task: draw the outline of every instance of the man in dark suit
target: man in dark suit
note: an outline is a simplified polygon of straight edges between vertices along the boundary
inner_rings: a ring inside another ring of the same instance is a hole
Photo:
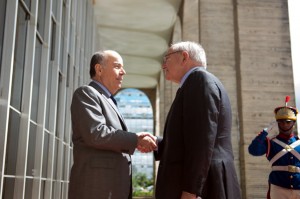
[[[119,112],[114,100],[113,95],[120,89],[125,71],[123,67],[123,61],[120,55],[116,51],[106,50],[94,54],[91,60],[90,67],[90,74],[92,81],[87,85],[80,87],[74,92],[71,107],[71,114],[73,134],[72,139],[74,145],[73,150],[74,163],[71,170],[69,189],[69,199],[128,199],[132,198],[131,171],[131,156],[137,147],[144,151],[149,151],[156,148],[155,138],[149,133],[136,133],[127,132],[127,128],[122,116]]]
[[[164,71],[166,79],[179,84],[179,88],[168,115],[166,121],[163,138],[158,138],[158,150],[154,153],[156,160],[160,160],[156,185],[156,199],[194,199],[198,198],[207,199],[241,199],[240,190],[234,166],[234,160],[231,141],[231,126],[232,120],[231,111],[231,107],[228,96],[221,82],[212,74],[206,71],[206,57],[204,49],[199,44],[192,42],[179,42],[171,46],[164,57],[162,68]]]

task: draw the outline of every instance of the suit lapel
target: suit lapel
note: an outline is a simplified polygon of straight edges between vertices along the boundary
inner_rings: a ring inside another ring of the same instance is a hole
[[[119,111],[116,105],[107,93],[98,85],[93,81],[91,81],[89,85],[90,86],[91,86],[97,90],[102,96],[104,96],[103,98],[108,102],[115,111],[116,112],[118,116],[120,121],[123,128],[123,129],[127,131],[127,127],[126,125],[123,117]]]
[[[164,130],[164,137],[166,133],[166,128],[169,122],[169,118],[171,114],[172,110],[173,112],[173,107],[175,106],[174,104],[176,103],[177,99],[180,94],[182,90],[182,89],[180,86],[177,91],[174,99],[172,104],[171,105],[171,106],[166,118]]]

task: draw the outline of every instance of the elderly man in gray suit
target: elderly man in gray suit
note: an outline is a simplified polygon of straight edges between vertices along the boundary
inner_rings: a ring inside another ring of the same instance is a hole
[[[131,159],[130,155],[138,148],[145,153],[156,149],[156,138],[148,133],[132,133],[127,131],[127,128],[122,116],[119,112],[114,100],[113,96],[121,87],[123,77],[126,73],[123,67],[123,61],[121,57],[117,52],[110,50],[95,53],[92,57],[90,65],[90,74],[92,81],[87,85],[80,87],[74,92],[71,107],[71,114],[73,134],[72,139],[74,145],[73,150],[74,163],[71,170],[69,189],[69,199],[128,199],[132,198],[131,170]]]
[[[179,84],[179,88],[168,115],[166,121],[163,137],[158,139],[158,149],[155,153],[156,159],[160,161],[157,177],[156,190],[156,199],[194,199],[198,198],[207,199],[241,199],[240,190],[234,166],[234,160],[231,142],[231,107],[227,93],[221,82],[212,74],[206,71],[206,56],[204,50],[201,45],[194,42],[179,42],[171,46],[164,58],[162,67],[165,73],[166,79]]]

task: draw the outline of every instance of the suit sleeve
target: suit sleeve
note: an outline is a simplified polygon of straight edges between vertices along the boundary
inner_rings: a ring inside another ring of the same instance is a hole
[[[78,89],[74,92],[71,107],[71,113],[73,132],[73,142],[77,144],[99,149],[109,150],[126,153],[132,154],[137,146],[137,138],[136,134],[128,132],[121,130],[122,128],[119,120],[114,110],[106,105],[106,108],[104,108],[103,102],[99,96],[99,94],[90,87],[86,86]]]
[[[183,114],[184,121],[183,125],[184,133],[184,182],[183,180],[184,190],[191,193],[198,193],[202,192],[208,173],[213,154],[215,141],[217,133],[220,97],[220,91],[215,82],[211,81],[204,75],[191,75],[191,78],[186,79],[183,108],[184,116]]]
[[[156,161],[162,160],[161,159],[164,147],[164,141],[162,137],[157,137],[157,146],[158,146],[156,151],[154,151],[154,157]]]

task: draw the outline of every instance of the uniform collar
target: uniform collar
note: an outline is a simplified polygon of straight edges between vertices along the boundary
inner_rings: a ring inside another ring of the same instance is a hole
[[[281,138],[285,140],[288,140],[294,137],[294,133],[292,131],[292,133],[288,135],[282,134],[284,133],[279,133],[278,136],[278,138]]]

